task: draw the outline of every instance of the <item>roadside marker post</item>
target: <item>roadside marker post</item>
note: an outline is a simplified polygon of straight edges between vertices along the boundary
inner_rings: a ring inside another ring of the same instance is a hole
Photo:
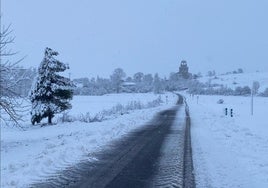
[[[230,116],[233,117],[233,109],[230,109]]]
[[[168,104],[168,96],[166,94],[166,104]]]
[[[228,108],[225,108],[225,116],[229,115],[228,114]]]

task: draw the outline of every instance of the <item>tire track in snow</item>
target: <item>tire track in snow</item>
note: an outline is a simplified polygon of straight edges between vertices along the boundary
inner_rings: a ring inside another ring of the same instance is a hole
[[[183,177],[184,162],[183,164],[184,156],[184,147],[183,149],[184,141],[184,137],[185,123],[181,118],[179,121],[178,117],[173,124],[170,130],[165,139],[165,141],[162,146],[158,164],[158,168],[156,174],[154,175],[152,187],[163,187],[167,188],[178,187],[183,187],[183,183],[184,175]]]
[[[161,112],[150,124],[145,126],[141,129],[129,134],[129,136],[122,139],[117,142],[111,144],[111,148],[101,153],[95,154],[92,156],[100,160],[96,161],[86,161],[72,167],[69,167],[56,177],[52,177],[44,182],[38,183],[30,187],[36,187],[40,188],[45,187],[99,187],[97,188],[105,187],[109,188],[128,187],[194,187],[194,181],[187,181],[189,169],[184,167],[189,165],[189,151],[186,147],[190,146],[185,136],[189,131],[185,133],[185,120],[184,113],[179,119],[175,118],[177,113],[182,113],[179,109],[182,105],[183,101],[182,97],[179,97],[179,105],[175,108]],[[191,169],[189,174],[192,174]]]

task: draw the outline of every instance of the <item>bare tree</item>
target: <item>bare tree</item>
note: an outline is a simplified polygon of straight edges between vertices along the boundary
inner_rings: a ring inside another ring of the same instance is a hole
[[[254,96],[255,95],[257,94],[260,87],[260,83],[258,81],[254,81],[252,85],[252,89],[253,91],[252,90]]]
[[[0,112],[1,114],[0,119],[5,121],[6,123],[7,117],[13,121],[14,121],[17,125],[20,118],[19,112],[17,108],[21,106],[21,100],[18,100],[19,94],[15,92],[15,90],[14,89],[21,78],[20,78],[16,75],[18,71],[16,70],[18,69],[17,65],[23,58],[14,62],[10,61],[11,57],[17,54],[7,47],[14,42],[15,37],[11,36],[12,31],[8,25],[8,27],[4,28],[6,27],[1,28],[0,33]],[[4,113],[8,115],[6,117]]]
[[[110,77],[112,84],[117,94],[118,92],[119,94],[121,83],[122,85],[123,79],[126,75],[124,71],[122,70],[124,69],[118,68],[116,69],[115,69],[113,73]]]
[[[163,86],[160,78],[157,72],[154,76],[153,86],[154,88],[154,92],[155,94],[159,94],[163,92]]]

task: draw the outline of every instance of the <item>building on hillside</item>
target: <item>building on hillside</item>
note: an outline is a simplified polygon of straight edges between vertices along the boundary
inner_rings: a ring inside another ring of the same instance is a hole
[[[178,73],[179,77],[181,77],[185,79],[189,79],[191,78],[191,74],[189,73],[189,69],[187,63],[187,61],[183,60],[182,60],[179,68],[179,72]]]
[[[123,81],[121,85],[121,91],[123,92],[130,93],[135,92],[136,87],[136,83],[132,82],[129,82]]]

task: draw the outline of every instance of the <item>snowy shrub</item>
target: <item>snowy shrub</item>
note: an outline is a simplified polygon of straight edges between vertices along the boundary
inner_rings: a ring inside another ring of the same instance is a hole
[[[102,113],[103,116],[112,116],[114,113],[113,109],[108,109],[110,110],[103,110]]]
[[[77,119],[76,118],[72,116],[67,112],[62,113],[62,116],[58,118],[58,121],[56,122],[63,122],[61,123],[68,122],[73,122]]]
[[[263,97],[268,97],[268,89],[267,87],[264,91],[265,92],[263,92],[259,95]]]
[[[128,103],[129,104],[125,106],[125,111],[134,110],[141,109],[145,108],[143,104],[142,105],[140,101],[130,101],[132,102]]]
[[[223,104],[224,102],[224,100],[223,99],[219,99],[217,102],[217,104]]]
[[[92,117],[91,121],[94,122],[102,122],[105,118],[104,119],[104,114],[101,112],[100,112],[96,114]]]
[[[251,89],[247,86],[241,87],[239,86],[235,88],[234,95],[239,95],[246,96],[251,94]]]
[[[88,111],[86,114],[81,114],[79,117],[79,121],[87,123],[91,122],[90,119],[91,119],[90,114]]]
[[[102,112],[96,114],[92,116],[91,115],[88,111],[86,114],[81,114],[79,118],[78,117],[79,121],[86,123],[98,122],[102,122],[104,120],[104,116]]]
[[[123,113],[125,109],[123,105],[121,104],[117,104],[116,106],[112,108],[112,110],[115,114],[116,113],[118,112]]]
[[[88,123],[92,122],[91,119],[90,113],[88,112],[85,114],[81,114],[79,118],[80,121],[83,122]]]
[[[156,107],[162,104],[163,102],[161,98],[162,97],[158,97],[157,99],[152,101],[147,104],[147,108],[151,108]]]

